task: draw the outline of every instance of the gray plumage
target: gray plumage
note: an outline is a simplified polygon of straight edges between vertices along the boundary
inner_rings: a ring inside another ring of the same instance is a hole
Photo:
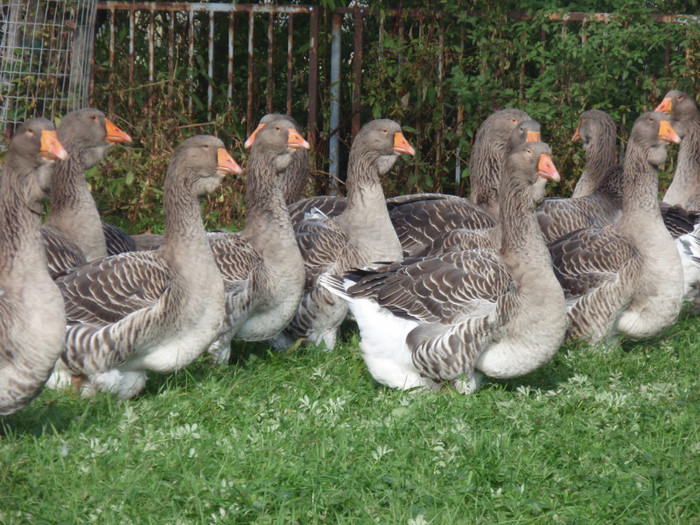
[[[511,131],[530,118],[524,111],[508,108],[489,116],[478,129],[470,159],[470,179],[471,195],[469,199],[434,193],[424,193],[387,198],[387,205],[394,228],[401,244],[404,256],[408,257],[424,255],[430,250],[435,250],[434,245],[437,239],[452,229],[461,228],[472,230],[493,227],[497,213],[497,192],[500,173],[508,146]],[[304,214],[314,207],[330,217],[339,215],[345,208],[345,198],[322,196],[303,200],[289,206],[293,224],[303,219]]]
[[[544,177],[559,178],[549,158],[550,150],[546,143],[536,142],[521,145],[508,156],[499,190],[501,242],[498,252],[471,250],[447,252],[431,257],[411,259],[377,270],[351,272],[343,277],[323,277],[323,284],[346,300],[360,328],[362,353],[371,373],[380,383],[399,388],[439,388],[442,383],[449,382],[462,392],[472,392],[478,385],[480,372],[495,377],[511,377],[528,373],[549,361],[563,341],[566,325],[564,296],[551,268],[551,261],[534,216],[534,207],[544,196]],[[547,172],[541,171],[548,159]]]
[[[62,120],[58,129],[58,137],[69,153],[69,158],[55,163],[50,195],[50,212],[46,222],[46,229],[41,233],[47,244],[49,265],[54,275],[62,274],[69,269],[61,265],[81,260],[80,253],[75,253],[75,246],[80,247],[84,260],[89,261],[109,255],[102,223],[96,204],[85,179],[84,171],[99,163],[113,143],[130,142],[130,138],[110,122],[101,111],[94,109],[83,109],[68,113]],[[68,258],[68,252],[73,252],[72,256]],[[63,239],[68,239],[69,243],[65,243]]]
[[[310,146],[295,129],[294,124],[286,119],[267,121],[263,129],[258,130],[248,163],[246,183],[246,226],[240,233],[209,233],[208,239],[225,284],[226,314],[222,331],[209,351],[216,362],[228,362],[230,351],[230,342],[233,337],[251,341],[268,339],[279,333],[288,323],[296,311],[303,292],[305,280],[305,268],[286,206],[280,178],[289,172],[288,166],[298,155],[298,149],[306,149]]]
[[[678,150],[676,168],[672,182],[663,198],[664,202],[673,205],[680,205],[689,210],[700,211],[700,114],[696,103],[692,96],[677,90],[673,90],[667,93],[657,111],[666,110],[665,103],[670,105],[670,114],[672,125],[677,131],[682,140]]]
[[[295,338],[304,337],[317,344],[324,343],[329,350],[334,347],[338,328],[348,312],[344,302],[319,285],[318,280],[323,273],[340,273],[378,261],[387,262],[401,260],[402,250],[390,219],[379,177],[389,171],[401,153],[413,153],[396,122],[386,119],[379,119],[366,124],[359,132],[353,143],[350,154],[347,182],[347,204],[340,216],[328,218],[308,218],[295,225],[295,234],[306,266],[306,284],[303,296],[297,312],[284,333],[276,338],[276,344],[281,347],[288,346]]]
[[[87,395],[97,390],[111,391],[125,398],[134,396],[145,386],[146,370],[168,373],[186,366],[205,350],[219,332],[224,314],[223,282],[206,239],[198,197],[216,191],[225,173],[238,173],[240,169],[226,152],[221,141],[213,136],[198,136],[186,140],[176,148],[166,176],[163,195],[165,222],[165,244],[156,251],[131,252],[95,260],[57,279],[66,304],[67,326],[65,348],[51,380],[51,386],[66,385],[76,376],[84,380],[83,394]]]
[[[581,115],[576,135],[580,137],[585,149],[586,165],[572,198],[547,198],[537,210],[537,217],[546,242],[551,243],[573,231],[583,228],[602,227],[616,222],[621,217],[622,167],[615,163],[616,126],[608,114],[599,110],[588,110]]]
[[[45,252],[40,235],[42,200],[49,188],[51,173],[50,163],[60,155],[67,155],[66,150],[59,149],[53,124],[45,119],[31,119],[18,127],[9,147],[0,179],[0,415],[10,414],[24,407],[39,394],[51,372],[63,346],[65,319],[64,307],[60,292],[48,273]],[[49,146],[48,142],[55,142],[54,147]]]
[[[566,294],[570,326],[568,332],[569,337],[585,339],[594,344],[618,332],[634,338],[649,337],[669,326],[676,318],[680,309],[683,287],[683,279],[680,260],[672,239],[661,218],[658,201],[658,165],[665,161],[667,153],[667,141],[679,138],[671,136],[668,118],[661,114],[652,112],[641,115],[634,124],[625,156],[622,192],[622,217],[615,225],[576,231],[550,245],[555,272]]]

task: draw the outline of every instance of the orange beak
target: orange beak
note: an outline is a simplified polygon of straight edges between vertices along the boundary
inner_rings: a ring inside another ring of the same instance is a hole
[[[42,130],[41,137],[40,154],[46,159],[54,161],[58,159],[63,160],[68,159],[68,154],[58,139],[57,134],[55,130]]]
[[[294,129],[290,128],[288,131],[288,137],[287,146],[292,149],[302,149],[310,150],[310,145],[301,135],[301,134]]]
[[[540,132],[536,131],[528,131],[526,135],[526,142],[539,142],[541,141],[541,137]]]
[[[224,148],[219,148],[217,154],[217,172],[224,173],[234,174],[234,175],[242,173],[242,169],[234,160]]]
[[[579,123],[571,140],[573,142],[577,142],[581,140],[580,133],[579,135],[580,127],[580,123]]]
[[[662,113],[670,113],[672,109],[672,98],[668,97],[664,98],[654,111]]]
[[[250,149],[254,143],[255,139],[257,135],[265,126],[265,124],[259,124],[252,134],[248,137],[244,144],[245,149]]]
[[[560,175],[553,162],[550,155],[546,154],[541,154],[538,164],[538,176],[551,180],[555,182],[560,182]]]
[[[131,143],[132,141],[130,136],[115,125],[108,119],[105,119],[106,128],[107,132],[106,141],[114,143]]]
[[[404,136],[402,132],[397,132],[394,137],[393,151],[399,153],[405,153],[414,156],[415,152],[414,148],[410,145]]]
[[[659,138],[666,142],[673,142],[677,144],[681,142],[681,139],[671,125],[669,121],[664,120],[660,122],[659,131]]]

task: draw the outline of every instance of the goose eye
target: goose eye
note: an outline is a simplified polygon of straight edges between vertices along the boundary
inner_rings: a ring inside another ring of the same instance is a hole
[[[92,116],[91,114],[91,119],[93,120],[97,120],[97,115],[93,114]]]
[[[383,130],[382,128],[382,132],[385,134],[388,134],[388,129],[384,128]]]
[[[528,154],[532,154],[532,150],[529,148],[527,148],[526,151]]]
[[[517,125],[518,121],[516,118],[512,118],[512,122]]]
[[[29,136],[33,136],[34,134],[34,133],[31,129],[27,129],[26,132]]]
[[[207,151],[210,149],[210,146],[208,145],[204,145],[203,148],[206,152]]]
[[[281,131],[281,127],[278,125],[276,125],[275,128],[276,131]]]

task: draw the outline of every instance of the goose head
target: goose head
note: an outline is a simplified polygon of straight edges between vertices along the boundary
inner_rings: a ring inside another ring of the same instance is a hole
[[[639,116],[634,124],[629,138],[630,146],[635,145],[642,148],[649,163],[655,167],[657,167],[665,162],[667,155],[667,147],[669,142],[679,143],[681,139],[672,126],[669,117],[663,113],[655,112],[648,112]]]
[[[199,135],[185,140],[175,149],[166,178],[166,185],[175,184],[178,180],[197,197],[214,192],[220,185],[226,174],[239,174],[243,171],[238,164],[233,160],[226,150],[222,141],[216,137],[209,135]]]
[[[525,120],[518,123],[512,130],[509,136],[508,145],[508,152],[513,151],[518,146],[526,142],[540,142],[541,140],[540,126],[539,122],[532,120]]]
[[[69,155],[58,139],[54,125],[49,120],[42,118],[33,118],[20,125],[15,132],[9,150],[15,159],[13,167],[18,177],[18,182],[25,195],[28,206],[36,213],[42,213],[41,200],[49,193],[52,171],[51,166],[54,161],[66,159]]]
[[[284,171],[291,163],[294,153],[301,149],[310,150],[310,145],[299,133],[295,124],[288,116],[281,117],[261,124],[247,140],[245,144],[251,144],[251,152],[255,154],[264,153],[272,155],[273,170],[277,173]]]
[[[669,114],[673,126],[681,138],[686,134],[686,123],[690,121],[700,121],[700,116],[697,105],[692,96],[680,90],[672,90],[667,93],[662,101],[654,111]]]
[[[506,159],[505,169],[507,184],[528,190],[532,198],[532,208],[541,203],[544,199],[546,182],[551,181],[558,182],[561,178],[551,158],[552,153],[548,144],[538,141],[523,143],[513,149]]]
[[[575,142],[581,141],[585,151],[594,143],[596,138],[601,137],[603,129],[612,129],[614,134],[615,124],[611,117],[606,112],[596,109],[588,110],[581,114],[577,128],[571,140]]]
[[[415,150],[408,142],[402,132],[399,124],[389,119],[377,119],[366,124],[361,128],[354,140],[351,149],[351,155],[362,155],[375,167],[380,175],[387,173],[392,167],[401,154],[415,155]]]
[[[71,111],[62,118],[58,128],[58,138],[71,155],[79,160],[83,169],[88,169],[96,165],[104,156],[111,145],[115,143],[130,143],[132,140],[130,136],[115,125],[99,110],[91,108]]]

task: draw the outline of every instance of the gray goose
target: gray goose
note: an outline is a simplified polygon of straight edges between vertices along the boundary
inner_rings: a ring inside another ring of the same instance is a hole
[[[268,121],[265,126],[257,131],[247,168],[246,189],[246,225],[239,233],[208,233],[209,242],[225,284],[226,314],[222,331],[208,351],[216,362],[228,362],[232,337],[250,341],[270,339],[284,329],[295,313],[301,299],[305,281],[305,268],[285,202],[280,178],[301,149],[309,149],[309,145],[296,130],[294,124],[286,119]]]
[[[51,175],[50,162],[68,155],[57,139],[54,125],[46,119],[38,118],[29,120],[18,127],[9,147],[0,179],[0,415],[10,414],[22,408],[38,395],[51,372],[63,346],[65,321],[64,307],[60,292],[48,273],[45,252],[40,235],[42,199],[47,193]]]
[[[388,262],[402,260],[402,250],[390,219],[380,181],[380,177],[391,169],[400,154],[416,154],[402,133],[399,124],[389,119],[378,119],[363,126],[353,142],[350,153],[347,181],[347,204],[344,211],[339,216],[330,218],[324,216],[310,217],[295,225],[295,234],[306,266],[306,283],[303,297],[294,317],[284,332],[275,338],[274,342],[279,347],[287,347],[297,338],[306,338],[315,344],[324,344],[328,350],[333,349],[338,329],[348,312],[344,302],[319,285],[318,278],[325,273],[340,273],[379,261]]]
[[[680,310],[683,290],[683,278],[680,259],[673,241],[661,218],[658,201],[658,165],[665,161],[667,154],[667,142],[680,140],[664,114],[651,112],[642,115],[636,120],[631,132],[624,163],[622,194],[622,216],[616,224],[602,228],[589,228],[576,231],[550,245],[555,272],[566,293],[569,324],[568,336],[596,343],[618,333],[637,339],[653,336],[674,322]]]
[[[82,383],[83,396],[99,390],[114,393],[123,398],[133,397],[144,388],[147,370],[168,373],[184,367],[204,352],[220,331],[225,311],[223,282],[205,234],[198,197],[216,191],[225,173],[241,173],[240,169],[226,151],[220,139],[204,135],[187,139],[176,148],[166,175],[163,196],[165,224],[165,244],[156,251],[125,253],[92,261],[57,279],[66,305],[67,324],[64,350],[49,383],[54,387],[74,382]]]
[[[65,265],[81,261],[81,254],[87,262],[108,255],[108,251],[102,222],[94,200],[85,179],[84,171],[97,164],[104,156],[111,145],[117,143],[131,142],[131,138],[111,122],[101,111],[94,109],[83,109],[68,113],[62,120],[58,128],[58,137],[69,153],[69,158],[55,163],[50,195],[50,212],[42,231],[42,235],[47,245],[47,255],[51,272],[54,276],[63,274],[68,269]],[[76,244],[83,254],[74,252]]]
[[[296,149],[288,166],[283,172],[279,174],[280,183],[285,199],[286,204],[289,205],[302,199],[305,190],[309,179],[309,173],[308,148],[302,147]],[[251,148],[259,132],[268,124],[275,121],[286,120],[294,128],[297,133],[301,134],[301,128],[295,119],[289,115],[277,113],[269,113],[262,117],[256,129],[246,141],[244,145],[247,149]]]
[[[492,227],[498,211],[497,196],[498,178],[511,131],[519,124],[531,118],[526,113],[517,109],[507,108],[491,115],[481,125],[477,131],[470,161],[470,175],[471,197],[466,199],[455,196],[435,193],[424,193],[388,198],[387,203],[391,220],[401,244],[405,256],[423,255],[429,250],[436,238],[441,236],[447,231],[457,228],[477,229]],[[345,199],[341,197],[323,196],[303,200],[289,206],[293,224],[302,221],[305,213],[314,207],[328,216],[336,216],[344,209]]]
[[[677,165],[672,182],[662,200],[671,205],[679,205],[691,211],[700,211],[700,116],[697,105],[692,97],[686,93],[676,90],[672,90],[667,93],[663,100],[655,110],[660,112],[670,113],[671,121],[682,140],[677,155]]]
[[[537,217],[546,242],[550,243],[578,229],[592,227],[602,227],[615,222],[621,217],[621,203],[622,167],[616,164],[615,157],[616,126],[611,117],[605,112],[598,110],[588,110],[581,115],[577,129],[572,140],[581,140],[585,148],[586,166],[572,198],[547,198],[537,210]]]
[[[564,340],[566,323],[564,295],[552,271],[550,256],[534,216],[535,205],[543,198],[546,181],[560,179],[545,143],[535,142],[519,145],[506,159],[499,192],[499,222],[502,232],[500,249],[496,252],[472,250],[456,251],[419,259],[408,259],[379,270],[355,271],[342,277],[324,276],[322,284],[346,300],[360,328],[362,354],[372,376],[381,384],[400,389],[420,388],[435,389],[449,382],[460,392],[470,393],[478,387],[482,374],[498,378],[506,378],[524,375],[548,362]]]

